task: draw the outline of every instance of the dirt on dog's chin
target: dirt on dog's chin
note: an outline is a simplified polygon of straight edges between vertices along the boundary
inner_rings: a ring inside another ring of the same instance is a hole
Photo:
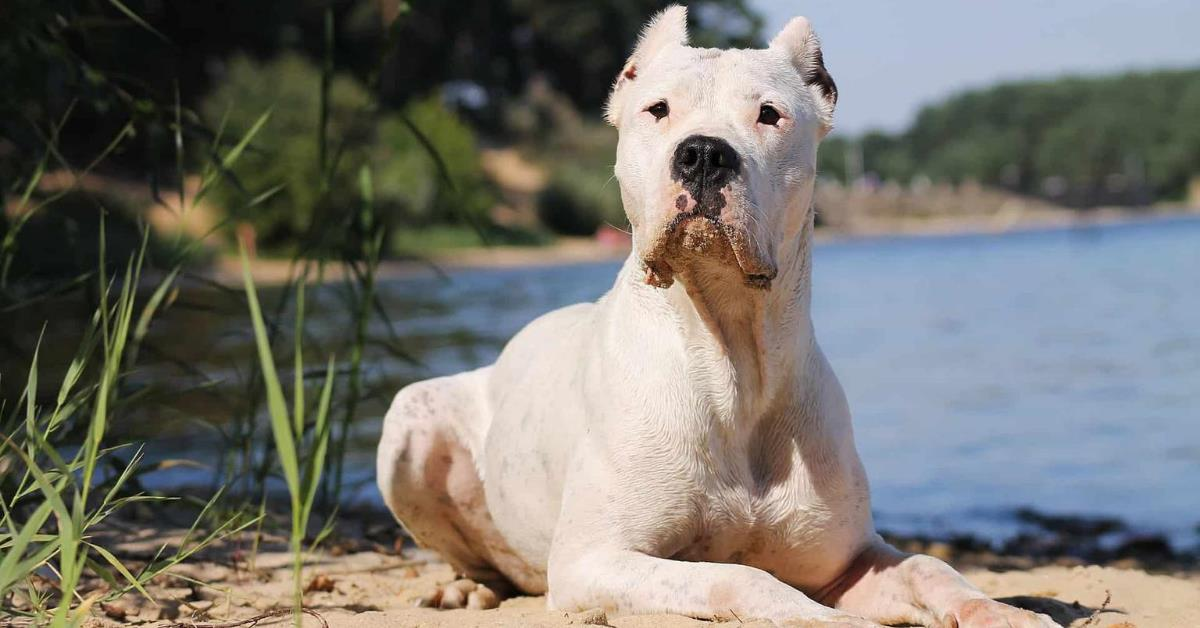
[[[645,283],[660,288],[668,288],[673,284],[676,276],[699,264],[712,265],[717,264],[739,269],[746,286],[757,289],[769,290],[777,272],[774,263],[764,258],[753,244],[744,229],[722,224],[718,220],[701,216],[681,216],[666,229],[643,259],[646,272]]]

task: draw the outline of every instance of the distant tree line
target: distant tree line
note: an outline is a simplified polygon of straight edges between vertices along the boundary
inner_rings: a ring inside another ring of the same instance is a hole
[[[597,111],[646,19],[672,2],[659,0],[323,0],[11,0],[0,27],[0,65],[6,84],[0,99],[0,148],[0,159],[25,159],[45,145],[31,125],[40,123],[43,134],[72,102],[76,104],[60,143],[65,155],[88,155],[104,147],[132,115],[140,126],[140,151],[124,150],[117,162],[141,168],[174,161],[172,138],[163,128],[173,121],[175,102],[191,110],[226,79],[230,60],[242,55],[265,63],[284,53],[298,53],[319,65],[327,60],[340,72],[373,91],[379,106],[398,110],[449,86],[450,96],[460,96],[475,124],[497,133],[506,101],[521,97],[530,79],[544,79],[583,110]],[[704,0],[692,3],[693,39],[705,45],[748,45],[758,43],[762,18],[743,0]],[[332,39],[331,58],[326,59],[326,35]]]
[[[952,182],[971,180],[1076,206],[1107,204],[1140,204],[1181,199],[1191,179],[1200,175],[1200,73],[1199,69],[1129,73],[1095,78],[1070,77],[1056,80],[1017,82],[966,92],[921,110],[909,129],[897,134],[869,132],[855,138],[832,136],[822,147],[820,166],[821,174],[844,181],[861,178],[909,183],[921,180]]]

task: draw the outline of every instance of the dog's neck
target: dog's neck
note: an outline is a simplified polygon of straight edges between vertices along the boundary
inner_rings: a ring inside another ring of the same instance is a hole
[[[689,358],[689,378],[709,400],[716,400],[714,411],[731,419],[741,416],[757,416],[777,402],[780,394],[789,391],[807,367],[812,341],[812,326],[809,312],[811,284],[811,220],[801,234],[779,251],[778,273],[768,290],[747,285],[739,268],[723,264],[695,264],[679,272],[673,285],[666,289],[643,287],[637,291],[668,308]]]

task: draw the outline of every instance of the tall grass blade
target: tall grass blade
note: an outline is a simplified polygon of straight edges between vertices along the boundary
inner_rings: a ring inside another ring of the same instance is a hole
[[[119,0],[108,0],[116,9],[122,13],[132,21],[144,29],[153,34],[165,43],[170,43],[169,38],[146,22],[143,18],[129,8]]]
[[[296,312],[293,331],[293,434],[298,435],[303,434],[304,422],[304,400],[303,345],[303,330],[305,310],[305,288],[307,281],[308,268],[306,264],[303,271],[297,279]]]
[[[216,178],[227,172],[234,166],[256,135],[260,132],[271,116],[271,110],[269,109],[256,119],[254,123],[237,144],[232,147],[220,161],[217,167],[208,170],[202,178],[200,186],[192,200],[192,205],[196,207],[207,194]]]
[[[307,477],[305,483],[306,494],[303,500],[304,508],[302,519],[306,525],[309,520],[324,466],[329,443],[331,422],[329,419],[333,380],[335,371],[335,357],[330,356],[327,367],[324,384],[315,417],[314,435],[314,449],[312,453],[310,462],[306,465]]]
[[[154,603],[155,600],[143,586],[142,582],[129,571],[121,561],[114,556],[110,551],[99,545],[88,542],[86,545],[98,554],[124,578],[127,582],[147,599]]]

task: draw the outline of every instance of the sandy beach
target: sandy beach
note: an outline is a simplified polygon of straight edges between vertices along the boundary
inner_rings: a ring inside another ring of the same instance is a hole
[[[335,628],[468,627],[549,627],[602,624],[622,628],[680,628],[712,625],[708,622],[677,615],[614,616],[597,609],[580,612],[548,611],[544,596],[517,596],[504,600],[498,609],[482,611],[416,608],[416,598],[457,578],[452,569],[434,552],[413,547],[386,520],[362,524],[377,540],[340,540],[326,544],[327,549],[307,556],[304,571],[306,617],[303,625]],[[919,546],[948,560],[992,597],[1049,615],[1061,625],[1076,628],[1182,628],[1200,625],[1200,574],[1193,565],[1158,565],[1151,574],[1137,558],[1104,565],[1086,565],[1072,558],[1034,560],[1024,557],[955,550],[943,542]],[[132,625],[172,628],[198,624],[236,628],[234,623],[260,617],[258,625],[288,625],[291,588],[290,558],[280,537],[266,536],[254,553],[248,536],[204,550],[200,559],[187,562],[156,578],[148,589],[156,604],[132,593],[94,610],[93,628]],[[145,556],[181,535],[181,531],[156,532],[143,526],[132,533],[129,528],[113,537],[114,552],[127,557]],[[766,626],[771,624],[743,617],[744,626]],[[403,548],[398,551],[386,541],[387,535]],[[104,587],[100,581],[88,586]]]
[[[305,603],[333,628],[436,627],[549,627],[579,625],[606,625],[623,628],[710,626],[708,622],[675,615],[609,616],[599,609],[576,613],[547,610],[544,597],[515,597],[504,601],[499,609],[483,611],[415,608],[415,599],[430,588],[456,579],[451,569],[434,555],[422,552],[401,558],[368,551],[340,556],[320,555],[311,558],[305,574],[311,588]],[[1060,625],[1073,627],[1176,628],[1200,625],[1200,577],[1152,575],[1140,570],[1093,566],[1046,567],[1000,573],[979,569],[968,569],[965,575],[992,596],[1029,609],[1050,614]],[[160,625],[237,621],[287,607],[290,583],[287,554],[275,552],[259,555],[255,572],[239,571],[218,563],[199,563],[180,568],[178,573],[210,583],[205,587],[167,578],[154,594],[161,596],[159,608],[135,598],[105,607],[108,618],[95,625],[141,624]],[[259,625],[288,624],[291,616],[282,616]],[[305,626],[321,625],[315,617],[305,617]],[[746,619],[746,625],[770,625]]]

